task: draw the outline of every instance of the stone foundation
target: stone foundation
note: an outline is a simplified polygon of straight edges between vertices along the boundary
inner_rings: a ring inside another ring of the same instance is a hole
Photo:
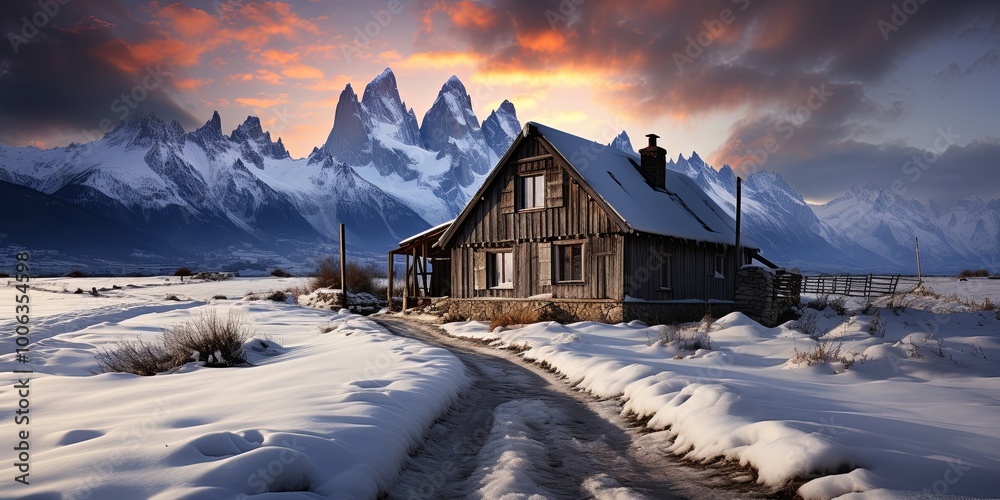
[[[709,307],[705,302],[666,303],[662,302],[624,302],[612,300],[546,299],[523,299],[489,298],[463,299],[444,298],[435,300],[431,307],[445,322],[466,320],[491,321],[498,317],[525,310],[538,312],[543,319],[563,323],[586,321],[602,322],[610,324],[639,320],[647,324],[665,324],[697,321],[704,317]],[[712,316],[717,318],[734,311],[733,302],[714,301],[710,304]]]
[[[766,326],[772,327],[777,325],[780,318],[800,303],[801,275],[782,271],[772,271],[757,267],[748,266],[741,269],[737,272],[735,302],[736,309],[756,321]]]

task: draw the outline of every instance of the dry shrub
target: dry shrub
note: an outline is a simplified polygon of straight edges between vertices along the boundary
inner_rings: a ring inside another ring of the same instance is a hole
[[[375,295],[384,294],[384,287],[376,287],[374,280],[380,278],[385,278],[386,274],[384,270],[372,263],[362,264],[350,260],[346,267],[347,289],[353,293],[365,292]],[[327,257],[320,261],[316,272],[310,283],[312,291],[321,288],[341,289],[340,263],[337,257]]]
[[[837,314],[842,316],[846,314],[847,310],[846,305],[846,297],[840,296],[833,299],[829,299],[828,306],[836,312]]]
[[[542,321],[542,315],[538,310],[532,309],[517,309],[502,313],[492,320],[489,330],[491,332],[501,326],[505,327],[513,325],[525,325],[535,323]]]
[[[232,311],[225,317],[221,317],[213,311],[203,312],[200,317],[164,331],[164,343],[169,350],[180,353],[185,352],[194,360],[204,362],[205,366],[222,367],[242,365],[247,361],[243,344],[252,336],[253,332],[248,321]]]
[[[809,301],[806,305],[806,307],[820,311],[824,311],[829,304],[829,295],[824,295],[816,298],[816,299]]]
[[[711,350],[711,339],[706,331],[681,329],[678,329],[676,325],[660,325],[657,327],[659,339],[665,344],[675,344],[679,349],[693,351],[701,349]]]
[[[66,274],[66,277],[76,278],[80,278],[88,276],[86,274],[79,270],[74,270]]]
[[[140,339],[134,342],[128,341],[120,341],[115,343],[110,347],[102,347],[96,356],[98,365],[102,372],[116,372],[129,373],[142,376],[151,376],[181,365],[187,362],[188,356],[181,353],[171,352],[161,343],[144,342]]]
[[[993,311],[997,309],[997,307],[989,297],[986,297],[980,305],[980,309],[984,311]]]
[[[967,269],[960,272],[959,277],[963,278],[976,277],[989,277],[990,273],[986,269],[972,270]]]
[[[192,270],[188,267],[180,267],[174,272],[174,276],[184,277],[188,276],[192,276],[194,274]]]
[[[171,294],[167,294],[169,295],[166,295],[164,300],[171,301],[181,301],[181,300],[177,295]]]
[[[200,361],[210,367],[226,367],[242,365],[247,362],[244,344],[253,335],[249,323],[237,314],[231,313],[225,317],[220,317],[213,311],[203,313],[199,318],[166,330],[160,342],[120,341],[109,347],[101,348],[96,356],[98,365],[103,372],[122,372],[145,376],[155,375],[183,365],[191,361]]]
[[[838,361],[844,363],[847,368],[854,362],[841,354],[842,345],[842,341],[818,341],[814,349],[801,350],[794,348],[795,353],[789,361],[795,364],[805,364],[808,366]]]
[[[272,293],[266,298],[271,301],[280,302],[286,302],[287,296],[285,292],[280,290]]]
[[[216,295],[212,297],[215,300],[227,300],[228,297],[225,295]]]
[[[270,272],[270,275],[275,277],[286,278],[292,277],[292,274],[280,268],[276,268]]]
[[[869,325],[868,332],[870,335],[877,336],[881,338],[885,337],[887,325],[887,321],[881,318],[880,309],[876,309],[873,319]]]

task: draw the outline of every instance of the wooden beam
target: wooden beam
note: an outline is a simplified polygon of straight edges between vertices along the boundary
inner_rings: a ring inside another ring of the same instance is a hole
[[[387,273],[388,277],[387,290],[387,303],[389,311],[392,312],[393,310],[393,281],[394,259],[394,254],[390,251],[388,254]]]
[[[413,258],[412,274],[413,284],[413,291],[415,299],[419,294],[418,277],[417,272],[418,258],[418,254],[417,249],[418,248],[414,247],[412,252]]]
[[[404,284],[402,301],[402,310],[404,311],[408,308],[409,290],[409,272],[410,258],[409,254],[404,254],[405,259],[404,266],[404,273],[403,280]]]

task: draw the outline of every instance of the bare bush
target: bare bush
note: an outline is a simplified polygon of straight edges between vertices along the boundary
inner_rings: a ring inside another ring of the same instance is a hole
[[[847,310],[846,305],[846,297],[840,296],[829,300],[828,305],[830,308],[834,310],[837,314],[842,316],[846,314]]]
[[[894,315],[899,316],[902,314],[909,305],[909,303],[903,299],[905,298],[903,294],[893,294],[889,304],[890,308],[894,314]]]
[[[287,296],[285,292],[280,290],[271,293],[266,299],[277,302],[286,302]]]
[[[870,297],[865,297],[862,303],[861,307],[860,312],[865,315],[870,314],[870,313],[874,306],[873,302]]]
[[[828,307],[829,303],[829,295],[822,295],[810,301],[806,305],[806,307],[820,311],[824,310]]]
[[[796,329],[812,338],[818,333],[817,315],[814,313],[803,314],[794,324],[792,327]]]
[[[202,361],[205,366],[216,367],[238,366],[247,362],[244,344],[252,335],[249,323],[234,312],[221,319],[213,310],[202,314],[199,318],[166,330],[161,340],[157,342],[135,341],[120,341],[109,347],[101,348],[96,356],[98,365],[103,372],[121,372],[144,376],[149,376],[164,372],[192,361]]]
[[[270,273],[271,276],[283,278],[288,278],[293,276],[292,274],[280,268],[274,268]]]
[[[187,276],[191,276],[194,274],[192,270],[190,268],[186,267],[180,267],[174,272],[174,276],[176,276],[181,277],[183,282],[183,278]]]
[[[679,329],[674,325],[659,325],[657,329],[660,340],[665,344],[673,344],[683,350],[695,351],[701,349],[711,350],[711,339],[707,332],[695,330],[685,330]]]
[[[842,347],[842,341],[818,341],[813,349],[801,350],[794,348],[795,353],[789,361],[794,364],[804,364],[808,366],[833,362],[843,362],[847,368],[853,364],[853,360],[848,358],[841,353]]]
[[[882,319],[880,313],[880,309],[876,309],[874,316],[868,328],[868,332],[870,335],[877,336],[881,338],[885,337],[887,325],[887,320]]]
[[[989,297],[983,299],[982,304],[979,304],[979,308],[984,311],[993,311],[997,309],[997,307]]]
[[[492,320],[489,330],[491,332],[501,326],[505,327],[513,325],[525,325],[535,323],[542,321],[542,315],[538,310],[532,309],[517,309],[502,313]]]
[[[110,347],[101,347],[96,356],[98,365],[102,372],[114,372],[129,373],[142,376],[151,376],[184,364],[188,357],[182,353],[172,352],[160,343],[145,342],[140,339],[136,341],[120,341],[115,343]]]
[[[80,278],[88,276],[83,272],[79,270],[74,270],[66,274],[66,277],[76,278]]]
[[[989,277],[990,273],[985,269],[973,270],[967,269],[960,272],[959,276],[960,278],[979,277]]]
[[[351,292],[356,293],[362,292],[369,293],[374,295],[385,292],[384,287],[376,287],[375,279],[384,279],[386,275],[385,271],[373,263],[363,264],[351,261],[346,264],[347,289]],[[340,263],[337,257],[328,257],[320,260],[316,274],[310,282],[312,290],[320,288],[341,288]]]
[[[225,317],[221,317],[212,310],[204,313],[198,318],[164,331],[164,344],[169,351],[177,353],[187,353],[189,359],[203,362],[205,366],[220,367],[238,366],[247,362],[246,355],[243,345],[253,334],[250,324],[241,316],[232,312]]]
[[[227,300],[228,297],[225,295],[216,295],[212,297],[215,300]]]
[[[164,300],[171,301],[181,301],[181,300],[177,295],[171,294],[169,294],[165,296]]]

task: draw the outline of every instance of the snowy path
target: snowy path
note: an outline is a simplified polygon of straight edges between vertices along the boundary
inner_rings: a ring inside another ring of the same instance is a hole
[[[375,320],[393,333],[447,348],[465,364],[471,384],[444,418],[431,429],[422,448],[409,460],[389,498],[422,498],[497,497],[528,498],[536,493],[548,498],[724,498],[738,495],[735,491],[715,491],[705,484],[720,484],[721,479],[709,471],[682,465],[662,451],[667,445],[660,433],[643,433],[629,429],[629,423],[620,416],[620,405],[614,401],[598,401],[577,391],[539,367],[521,362],[512,351],[499,351],[448,336],[432,325],[383,316]]]

